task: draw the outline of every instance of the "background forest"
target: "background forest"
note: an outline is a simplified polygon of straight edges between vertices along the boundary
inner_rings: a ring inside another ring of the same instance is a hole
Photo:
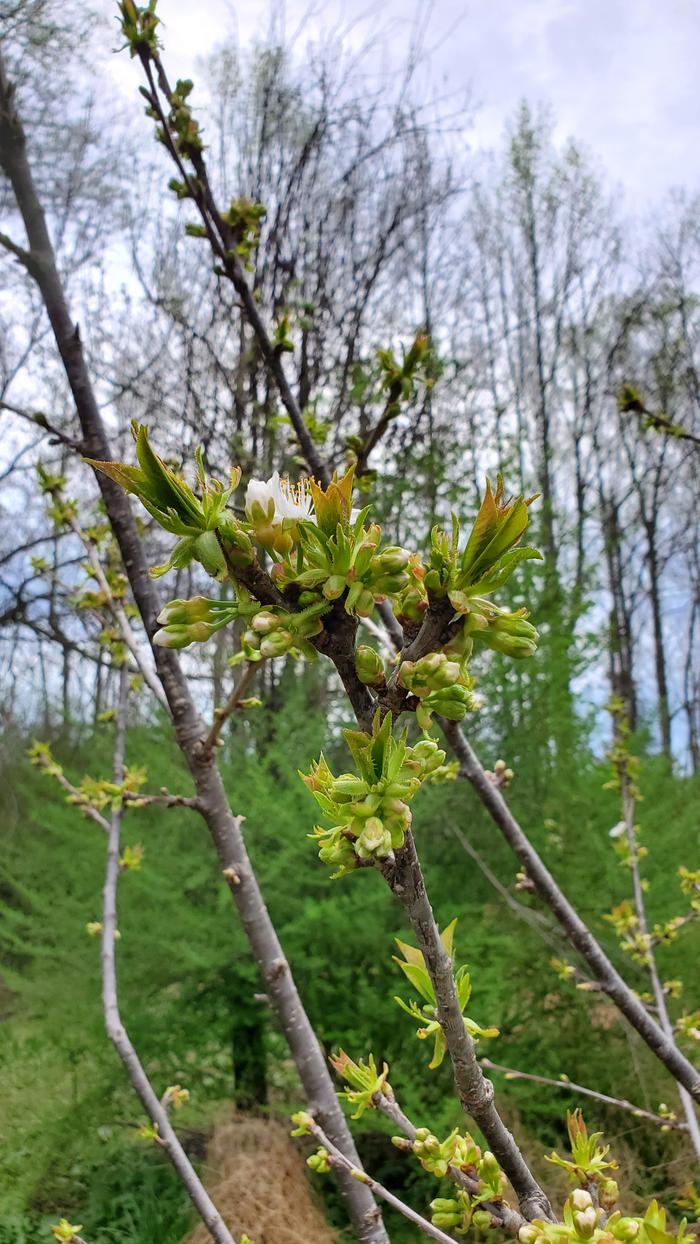
[[[401,72],[379,83],[362,75],[362,52],[329,38],[289,49],[271,33],[248,48],[222,42],[199,72],[194,94],[220,199],[243,195],[267,208],[249,276],[259,302],[273,311],[289,377],[313,440],[336,467],[367,437],[383,406],[380,348],[401,354],[421,331],[431,338],[430,379],[390,423],[361,483],[391,543],[426,545],[433,524],[475,515],[487,476],[503,473],[508,491],[542,495],[531,516],[544,562],[525,562],[508,594],[512,609],[527,602],[542,637],[536,658],[516,664],[491,651],[474,663],[484,707],[467,719],[469,738],[490,771],[501,757],[514,772],[507,799],[553,874],[636,991],[649,988],[614,911],[632,892],[619,847],[620,791],[610,788],[611,697],[626,715],[642,799],[637,808],[649,920],[659,927],[658,966],[674,1000],[679,1044],[692,1060],[700,1042],[700,929],[686,913],[677,870],[700,868],[700,300],[700,198],[677,190],[646,220],[625,216],[590,152],[555,141],[548,111],[523,102],[493,152],[469,153],[470,104],[425,93],[418,38]],[[90,1244],[176,1244],[195,1226],[187,1199],[164,1157],[138,1139],[139,1107],[102,1030],[99,950],[85,926],[98,919],[105,850],[99,833],[27,759],[32,738],[48,741],[71,781],[109,774],[122,647],[107,621],[78,536],[36,484],[39,463],[78,500],[78,522],[102,540],[97,489],[69,443],[76,433],[72,402],[36,288],[12,253],[21,228],[9,186],[0,176],[0,677],[2,681],[0,908],[0,1242],[42,1240],[61,1213],[83,1224]],[[128,104],[99,72],[115,32],[72,0],[3,0],[1,48],[21,104],[34,170],[105,420],[118,456],[131,457],[130,420],[146,423],[160,452],[179,467],[202,445],[212,475],[299,473],[299,446],[232,288],[214,272],[204,243],[184,231],[192,212],[165,190],[171,171],[135,96]],[[144,865],[122,886],[121,993],[131,1035],[151,1076],[193,1090],[177,1125],[191,1154],[240,1200],[255,1171],[229,1157],[278,1149],[305,1239],[351,1239],[330,1181],[311,1181],[285,1134],[300,1097],[296,1071],[263,997],[259,976],[202,827],[189,810],[148,807],[126,818],[127,843],[145,845]],[[600,1100],[583,1101],[586,1118],[613,1144],[631,1206],[656,1195],[674,1215],[698,1174],[672,1080],[585,973],[466,782],[434,784],[423,794],[415,826],[439,924],[458,916],[459,949],[474,971],[474,1014],[502,1034],[478,1049],[501,1066],[556,1080],[562,1077],[668,1118],[665,1127]],[[295,773],[322,749],[340,764],[348,710],[330,666],[268,660],[252,686],[261,706],[233,717],[222,734],[221,771],[297,984],[322,1046],[388,1060],[408,1112],[446,1133],[459,1121],[447,1066],[430,1073],[394,1000],[402,974],[386,970],[393,938],[408,935],[374,873],[330,884],[310,845],[313,803]],[[548,1189],[562,1182],[540,1157],[565,1137],[565,1114],[581,1097],[493,1071],[502,1112]],[[147,769],[150,788],[190,793],[191,783],[162,712],[143,689],[131,697],[126,759]],[[226,700],[233,683],[230,630],[182,655],[203,715]],[[358,1126],[358,1148],[375,1175],[410,1198],[427,1177],[405,1166],[384,1121],[367,1114]],[[170,573],[169,597],[192,597],[206,582],[197,565]],[[166,560],[171,547],[154,523],[143,528],[153,562]],[[392,1242],[407,1244],[419,1236],[387,1214]]]

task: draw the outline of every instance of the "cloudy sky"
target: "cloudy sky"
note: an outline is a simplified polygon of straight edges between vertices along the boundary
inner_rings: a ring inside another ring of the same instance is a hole
[[[595,153],[614,182],[622,186],[629,209],[643,209],[674,185],[700,191],[700,0],[514,0],[433,0],[426,35],[428,69],[434,88],[460,96],[468,86],[478,109],[469,140],[476,147],[494,144],[520,98],[551,104],[557,119],[557,136],[573,135]],[[271,4],[299,45],[330,28],[341,31],[352,46],[371,40],[379,65],[400,57],[428,10],[424,0],[290,0]],[[171,76],[196,75],[196,57],[212,49],[225,31],[235,31],[244,45],[268,26],[270,6],[255,0],[161,0],[158,8],[165,24],[164,37]],[[110,71],[125,89],[134,89],[137,69],[123,56],[112,58]],[[99,0],[106,13],[113,14],[112,0]]]

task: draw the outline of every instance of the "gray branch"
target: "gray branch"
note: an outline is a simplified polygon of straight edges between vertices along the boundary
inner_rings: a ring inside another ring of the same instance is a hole
[[[109,824],[106,874],[103,894],[102,945],[102,996],[106,1031],[150,1120],[157,1127],[158,1141],[166,1152],[203,1223],[216,1244],[236,1244],[232,1236],[193,1168],[171,1124],[167,1112],[151,1085],[122,1021],[119,1008],[116,964],[117,898],[120,870],[120,842],[122,813],[120,808],[112,813]],[[125,669],[121,670],[120,697],[115,749],[113,781],[117,784],[123,782],[126,717],[127,683]]]
[[[563,893],[514,816],[501,793],[489,780],[471,746],[457,723],[442,721],[442,727],[460,763],[460,774],[468,780],[525,869],[539,897],[555,915],[567,938],[587,963],[597,981],[656,1056],[696,1101],[700,1101],[700,1073],[678,1048],[671,1036],[663,1031],[617,971],[590,930]]]

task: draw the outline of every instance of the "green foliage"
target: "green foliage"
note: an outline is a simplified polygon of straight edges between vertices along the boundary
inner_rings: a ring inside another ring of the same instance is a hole
[[[99,944],[85,932],[86,922],[99,922],[105,839],[22,755],[20,745],[6,760],[12,779],[2,783],[5,842],[0,880],[5,908],[0,928],[6,1021],[0,1029],[6,1108],[14,1123],[0,1145],[0,1206],[5,1219],[19,1224],[7,1241],[34,1241],[63,1215],[82,1224],[90,1243],[173,1244],[184,1236],[189,1212],[163,1158],[134,1137],[142,1114],[104,1037],[99,998]],[[394,938],[411,943],[380,877],[361,869],[351,886],[332,884],[308,849],[309,797],[293,771],[322,748],[333,772],[347,771],[350,757],[342,734],[328,727],[331,698],[319,663],[301,677],[290,667],[273,689],[273,706],[236,723],[220,760],[235,811],[243,814],[250,853],[313,1024],[325,1049],[374,1052],[378,1069],[387,1061],[400,1103],[416,1123],[445,1138],[461,1123],[446,1063],[426,1077],[419,1046],[413,1050],[393,1002],[404,974],[386,969]],[[120,984],[129,1029],[159,1091],[179,1083],[193,1094],[176,1125],[202,1131],[233,1092],[231,1049],[234,1016],[247,1015],[266,1046],[271,1107],[288,1114],[299,1101],[299,1087],[283,1046],[254,999],[261,986],[201,824],[191,812],[150,807],[126,813],[124,847],[146,846],[141,868],[125,877],[120,896]],[[609,1003],[559,980],[548,964],[555,952],[527,924],[505,922],[502,901],[464,853],[451,827],[462,828],[505,883],[515,880],[517,866],[464,782],[424,785],[413,826],[440,924],[458,917],[463,952],[473,966],[478,1012],[501,1030],[492,1054],[500,1062],[572,1079],[639,1101],[639,1083],[629,1058],[626,1030]],[[618,792],[603,790],[607,769],[580,745],[573,764],[552,757],[542,737],[519,720],[521,683],[505,681],[504,729],[497,713],[481,720],[477,747],[485,759],[502,753],[514,770],[510,801],[569,894],[619,961],[615,940],[602,918],[619,894],[619,866],[610,846],[609,829],[618,820]],[[694,861],[686,855],[693,831],[698,780],[674,778],[661,760],[641,759],[645,831],[661,866],[648,899],[650,919],[660,921],[680,896],[676,862],[685,857],[691,886]],[[497,1091],[530,1152],[565,1148],[564,1113],[580,1103],[565,1091],[543,1095],[530,1084],[498,1080]],[[367,1110],[357,1124],[360,1148],[376,1177],[422,1206],[453,1193],[391,1146],[388,1123]],[[665,1164],[683,1149],[678,1138],[637,1122],[628,1134],[635,1191],[644,1197],[666,1195]],[[172,743],[155,728],[131,730],[126,759],[148,769],[147,789],[191,792]],[[682,978],[689,1030],[699,993],[700,931],[693,922],[657,953],[664,979]],[[74,784],[109,771],[113,727],[108,724],[70,745],[56,739],[52,752]],[[669,1084],[650,1056],[637,1054],[651,1103],[667,1098]],[[620,1116],[593,1104],[585,1112],[590,1129],[620,1132]],[[412,1239],[391,1223],[392,1240]],[[124,1234],[104,1234],[119,1222]],[[688,1034],[689,1054],[698,1041]]]

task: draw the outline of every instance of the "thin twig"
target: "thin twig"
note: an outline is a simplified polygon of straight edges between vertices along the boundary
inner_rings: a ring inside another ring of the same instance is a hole
[[[82,453],[84,448],[82,442],[70,437],[50,423],[47,417],[40,411],[30,412],[0,399],[0,408],[32,424],[50,435],[58,442],[78,453]]]
[[[375,1107],[400,1130],[412,1146],[416,1139],[417,1128],[399,1106],[391,1086],[385,1085],[384,1092],[376,1094],[373,1100]],[[515,1210],[504,1201],[483,1201],[479,1207],[489,1213],[494,1221],[512,1236],[517,1236],[521,1227],[526,1224],[526,1220]],[[448,1166],[448,1174],[453,1183],[471,1196],[477,1195],[481,1190],[480,1180],[454,1164]]]
[[[117,900],[120,864],[121,808],[112,813],[109,828],[107,864],[103,898],[102,942],[103,1006],[107,1034],[125,1067],[128,1076],[150,1120],[157,1128],[158,1142],[165,1150],[202,1221],[216,1244],[235,1244],[234,1239],[193,1168],[171,1124],[167,1113],[149,1081],[121,1018],[119,1009],[116,964]],[[114,762],[113,780],[117,785],[123,781],[126,724],[127,682],[126,673],[122,669]]]
[[[328,1153],[329,1164],[341,1166],[360,1182],[370,1188],[374,1195],[383,1200],[421,1230],[425,1235],[443,1244],[454,1244],[454,1237],[448,1235],[419,1214],[365,1172],[354,1166],[332,1143],[319,1125],[312,1121],[308,1128]]]
[[[442,720],[441,725],[460,764],[460,774],[469,781],[494,821],[524,867],[540,898],[554,914],[570,942],[582,956],[596,980],[654,1053],[679,1083],[685,1087],[696,1101],[700,1101],[700,1073],[683,1054],[673,1040],[656,1022],[610,961],[591,931],[578,914],[559,887],[508,806],[501,792],[490,781],[458,723]]]
[[[225,724],[239,706],[246,693],[253,681],[258,670],[259,662],[248,662],[233,689],[231,695],[225,705],[215,710],[214,721],[201,745],[201,755],[203,759],[209,756],[217,745],[222,730]]]
[[[517,1070],[494,1062],[488,1058],[483,1057],[479,1060],[484,1068],[505,1075],[506,1079],[527,1081],[589,1097],[631,1113],[636,1117],[642,1118],[668,1129],[687,1131],[687,1124],[657,1114],[644,1108],[635,1105],[627,1099],[614,1097],[578,1084],[568,1079],[556,1079]]]
[[[168,704],[164,689],[157,674],[136,637],[123,606],[114,596],[101,564],[96,543],[85,534],[75,517],[69,517],[68,522],[70,528],[81,541],[85,549],[92,573],[98,584],[106,606],[116,622],[123,641],[133,658],[140,674],[160,705],[167,710]]]
[[[123,803],[128,806],[130,804],[140,807],[153,805],[168,808],[186,808],[201,812],[201,802],[195,797],[180,795],[174,795],[164,790],[155,795],[145,795],[137,792],[125,791],[122,796]]]
[[[639,866],[639,857],[635,827],[636,800],[628,769],[627,756],[621,756],[616,763],[619,780],[635,907],[639,931],[647,947],[646,962],[661,1029],[669,1040],[673,1041],[674,1031],[668,1010],[665,991],[660,978],[649,931],[643,887]],[[690,1139],[696,1160],[700,1161],[700,1127],[692,1097],[683,1084],[678,1084],[678,1091],[682,1109],[685,1116]],[[614,715],[614,734],[617,741],[624,745],[620,719]]]

